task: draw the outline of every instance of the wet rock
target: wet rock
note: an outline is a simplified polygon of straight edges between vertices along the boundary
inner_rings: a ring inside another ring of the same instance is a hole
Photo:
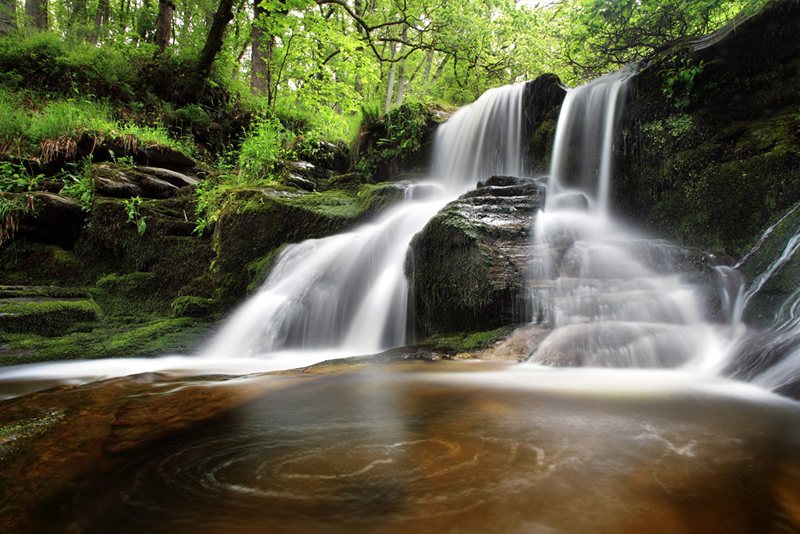
[[[528,317],[526,298],[526,282],[532,246],[529,236],[536,211],[542,207],[544,199],[544,186],[540,181],[507,177],[493,177],[441,210],[412,241],[405,268],[410,281],[414,314],[417,320],[417,335],[424,337],[437,333],[485,331],[502,326],[526,321]]]
[[[130,167],[105,164],[94,166],[93,170],[96,192],[101,195],[117,198],[131,198],[139,195],[144,198],[163,199],[172,197],[180,188],[196,184],[197,180],[177,172],[149,167]]]
[[[742,255],[768,225],[800,199],[800,134],[797,111],[800,107],[800,28],[800,3],[793,1],[771,2],[752,17],[734,21],[714,35],[665,52],[630,80],[631,99],[617,137],[612,194],[616,212],[675,242],[734,255]],[[681,79],[681,72],[695,72],[690,81]]]
[[[199,183],[198,179],[179,172],[163,168],[143,166],[138,169],[158,179],[169,183],[178,188],[180,188],[195,185]]]
[[[339,143],[335,144],[330,142],[320,141],[311,146],[300,151],[299,155],[302,159],[311,163],[319,168],[328,170],[337,173],[346,173],[349,167],[349,151],[346,145]]]

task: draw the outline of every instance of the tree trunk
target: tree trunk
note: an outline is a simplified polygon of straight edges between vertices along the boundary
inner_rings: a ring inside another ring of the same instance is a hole
[[[406,80],[405,75],[405,59],[402,59],[399,63],[397,68],[398,84],[397,93],[395,101],[396,104],[401,105],[404,99],[405,84]],[[405,42],[407,35],[407,28],[404,24],[401,34],[401,39]],[[402,45],[398,45],[402,54]]]
[[[169,43],[172,31],[172,26],[175,6],[172,0],[159,0],[159,8],[156,23],[156,28],[155,43],[161,52],[165,51]]]
[[[391,64],[389,73],[385,103],[384,109],[384,113],[388,113],[393,99],[394,88],[396,69],[397,64],[393,62],[395,61],[397,54],[396,42],[392,42],[388,45],[390,46],[391,58],[393,61]]]
[[[47,0],[26,0],[25,6],[26,26],[30,28],[34,28],[45,32],[48,28],[48,23]]]
[[[433,79],[431,83],[431,85],[435,85],[437,82],[444,69],[444,68],[448,61],[450,57],[449,55],[446,55],[438,67]]]
[[[425,68],[423,81],[422,86],[423,91],[427,91],[427,87],[430,79],[431,70],[433,62],[434,50],[430,49],[427,54],[425,62]]]
[[[98,0],[98,5],[95,14],[94,27],[90,42],[95,45],[99,42],[101,35],[105,37],[106,32],[104,29],[109,22],[110,18],[110,7],[109,0]]]
[[[233,18],[233,0],[221,0],[215,15],[205,44],[200,54],[198,61],[194,87],[189,90],[194,93],[191,100],[197,100],[202,93],[207,79],[214,61],[222,46],[225,30],[228,24]]]
[[[252,27],[251,84],[251,90],[254,95],[266,95],[269,102],[269,90],[271,86],[271,81],[269,78],[270,70],[267,63],[271,63],[274,41],[273,36],[266,34],[263,30],[263,25],[265,20],[268,15],[267,11],[260,5],[262,0],[253,0],[254,6],[254,19]]]
[[[16,0],[0,0],[0,34],[6,34],[14,32],[16,29]]]

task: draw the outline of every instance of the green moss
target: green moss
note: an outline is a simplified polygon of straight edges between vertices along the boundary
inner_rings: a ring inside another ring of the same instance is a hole
[[[175,317],[195,317],[197,318],[212,317],[216,314],[216,305],[213,299],[190,296],[182,296],[177,298],[171,303],[172,315]]]
[[[62,421],[65,415],[63,411],[49,410],[43,412],[38,416],[16,421],[0,426],[0,459],[6,459],[8,454],[19,450],[21,445],[20,441],[29,438],[41,435],[53,428],[57,424]]]
[[[77,332],[58,337],[50,338],[32,335],[18,336],[8,336],[5,342],[14,350],[22,352],[22,356],[3,356],[0,351],[0,365],[14,365],[41,361],[154,356],[177,353],[186,354],[193,352],[209,335],[214,324],[190,318],[174,318],[136,324],[98,327],[89,332]]]
[[[101,278],[97,283],[96,287],[89,290],[105,315],[110,316],[148,316],[152,314],[167,315],[170,311],[169,305],[172,299],[163,295],[163,283],[156,274],[149,272],[137,272],[121,275],[109,274]]]
[[[394,184],[383,184],[362,186],[357,193],[340,190],[309,194],[290,194],[272,189],[247,187],[230,190],[221,204],[220,213],[213,238],[213,246],[216,257],[213,268],[215,285],[217,289],[215,296],[224,311],[235,305],[265,277],[270,258],[283,244],[299,242],[306,239],[323,237],[346,230],[402,198],[402,190]]]
[[[449,336],[433,336],[429,341],[433,346],[434,350],[449,352],[461,352],[475,350],[485,348],[497,341],[507,336],[514,328],[513,326],[505,326],[490,331],[470,333],[461,333]]]
[[[73,329],[77,323],[95,321],[98,315],[97,306],[92,301],[86,300],[78,301],[58,301],[18,302],[4,301],[0,302],[0,330],[10,333],[36,334],[46,336],[53,336],[66,333]]]

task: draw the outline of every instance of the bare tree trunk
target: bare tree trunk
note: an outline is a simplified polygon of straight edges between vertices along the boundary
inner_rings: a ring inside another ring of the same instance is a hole
[[[16,31],[16,0],[0,0],[0,34],[7,34]]]
[[[215,15],[205,44],[200,54],[197,65],[197,70],[195,74],[195,85],[191,90],[195,93],[191,95],[193,100],[198,99],[202,92],[214,61],[222,46],[225,31],[228,24],[233,18],[233,0],[221,0]]]
[[[393,98],[395,78],[397,65],[393,62],[395,61],[397,54],[396,42],[390,42],[390,49],[392,62],[390,68],[387,86],[386,98],[385,100],[384,113],[388,113]]]
[[[271,85],[269,78],[270,70],[267,63],[271,63],[274,41],[272,35],[265,35],[263,28],[264,20],[269,15],[261,5],[261,0],[253,0],[254,6],[254,19],[252,27],[251,84],[251,90],[253,94],[260,95],[266,95],[269,104],[269,96],[268,92]]]
[[[155,43],[161,52],[165,51],[169,43],[172,31],[172,27],[175,5],[171,0],[159,0],[159,8],[156,23],[156,28]]]
[[[430,49],[426,55],[424,76],[423,80],[422,85],[423,90],[427,90],[427,88],[430,78],[431,70],[433,62],[434,50]]]
[[[47,0],[26,0],[25,6],[26,26],[44,31],[48,29],[48,23]]]
[[[101,33],[104,38],[106,34],[105,28],[110,19],[110,7],[109,0],[98,0],[98,5],[95,13],[94,28],[90,41],[91,43],[96,45],[100,39]]]
[[[403,104],[406,79],[405,78],[405,59],[402,59],[399,63],[397,68],[398,84],[397,93],[395,103],[399,105]],[[405,42],[407,35],[407,28],[404,24],[401,34],[401,39]],[[402,54],[402,44],[399,44],[400,52]]]
[[[436,84],[446,65],[450,57],[449,55],[446,55],[438,67],[433,79],[431,83],[431,85],[435,85]]]

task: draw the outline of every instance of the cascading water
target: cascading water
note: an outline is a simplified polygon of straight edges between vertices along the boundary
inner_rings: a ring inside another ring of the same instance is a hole
[[[537,321],[551,325],[553,331],[532,355],[532,361],[561,365],[628,367],[676,367],[691,361],[717,359],[721,351],[721,343],[713,328],[706,323],[696,293],[672,267],[681,253],[679,248],[664,242],[643,239],[624,228],[608,215],[608,201],[616,122],[623,105],[625,80],[633,73],[620,71],[568,92],[559,118],[545,209],[537,215],[534,232],[534,255],[532,263],[533,298]]]
[[[461,109],[437,130],[434,147],[433,178],[445,188],[438,194],[416,195],[412,185],[410,199],[375,220],[351,232],[289,246],[281,255],[261,289],[236,312],[205,352],[208,356],[253,355],[287,349],[334,349],[346,354],[368,353],[405,344],[408,288],[403,272],[403,262],[410,240],[443,205],[480,180],[496,174],[521,175],[523,166],[521,152],[523,83],[487,91],[478,101]]]

